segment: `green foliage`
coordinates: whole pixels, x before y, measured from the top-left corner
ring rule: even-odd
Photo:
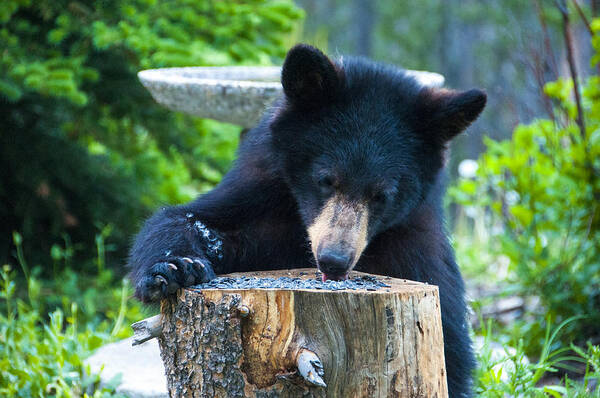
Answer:
[[[73,240],[82,243],[76,254],[93,248],[95,228],[111,224],[118,256],[123,256],[126,243],[139,225],[139,220],[159,204],[182,202],[215,185],[230,164],[238,141],[239,127],[204,121],[161,109],[137,80],[136,72],[146,68],[192,65],[265,64],[281,59],[288,45],[285,41],[303,14],[290,0],[213,1],[181,0],[113,0],[49,1],[5,0],[0,3],[0,41],[4,45],[0,54],[0,168],[4,170],[0,193],[0,236],[8,237],[13,229],[23,232],[29,252],[36,260],[67,232]],[[0,242],[0,262],[11,258],[9,241],[3,238]]]
[[[110,228],[105,228],[95,236],[96,256],[88,259],[85,264],[80,261],[74,262],[74,248],[68,238],[61,244],[54,244],[50,251],[50,258],[46,257],[45,262],[53,265],[44,267],[52,270],[51,278],[43,278],[42,267],[37,266],[30,270],[23,248],[23,237],[18,233],[13,233],[13,242],[16,248],[18,263],[27,283],[28,289],[18,294],[18,298],[27,299],[32,307],[41,314],[46,314],[58,308],[69,308],[74,304],[78,309],[79,319],[81,323],[100,330],[112,330],[111,334],[115,337],[126,337],[128,333],[128,325],[147,316],[147,312],[142,309],[137,301],[126,302],[133,294],[133,290],[126,279],[118,279],[114,270],[105,268],[107,250],[111,250],[112,244],[104,243],[110,232]],[[75,265],[88,269],[94,269],[94,272],[84,274],[76,272]],[[115,326],[110,325],[114,320]]]
[[[0,394],[4,397],[41,397],[45,396],[68,397],[104,397],[113,396],[114,385],[96,389],[99,379],[97,375],[89,375],[89,369],[85,369],[83,362],[84,356],[109,339],[110,335],[87,328],[78,327],[78,306],[73,303],[69,312],[69,316],[65,316],[65,310],[57,309],[50,313],[48,321],[41,315],[32,299],[28,302],[14,297],[17,286],[14,281],[9,267],[5,266],[0,272],[0,298],[5,309],[0,315],[0,351],[2,355],[0,362]],[[36,282],[32,281],[29,288],[33,290]]]
[[[558,106],[556,120],[538,120],[528,125],[520,125],[515,129],[511,140],[501,141],[486,140],[487,150],[478,160],[477,179],[462,179],[450,192],[458,203],[479,209],[488,230],[496,232],[489,240],[489,250],[497,257],[501,256],[509,260],[509,291],[526,296],[539,296],[541,307],[533,316],[535,321],[518,325],[518,333],[526,336],[528,349],[534,350],[542,344],[544,317],[559,322],[573,316],[585,316],[581,321],[567,326],[563,341],[584,341],[587,337],[597,336],[600,319],[600,152],[600,79],[592,76],[582,89],[585,114],[586,131],[583,135],[575,122],[577,110],[570,98],[573,88],[571,80],[561,80],[546,85],[546,93],[557,101]]]
[[[497,336],[493,334],[490,321],[481,331],[484,338],[484,344],[477,354],[478,366],[475,376],[475,390],[478,397],[489,398],[517,397],[521,398],[570,397],[597,398],[600,394],[600,389],[593,393],[589,390],[592,384],[600,375],[600,346],[588,345],[587,352],[575,346],[552,350],[555,341],[559,336],[565,326],[578,321],[571,317],[559,325],[550,333],[550,326],[546,329],[540,357],[534,362],[530,362],[525,355],[523,338],[517,341],[512,349],[508,343],[503,345],[504,353],[494,352],[492,344]],[[559,384],[549,384],[543,382],[543,377],[557,372],[560,367],[566,368],[565,361],[581,362],[586,364],[586,369],[582,380],[576,382],[568,378]]]
[[[2,79],[3,95],[14,101],[31,92],[53,97],[63,97],[77,105],[84,106],[92,95],[83,83],[104,81],[99,65],[91,59],[95,52],[112,51],[125,58],[121,72],[134,72],[140,69],[170,66],[248,64],[269,64],[272,56],[282,57],[285,53],[285,33],[293,31],[295,21],[304,15],[288,1],[253,0],[242,3],[231,1],[200,1],[188,0],[166,1],[145,0],[107,1],[46,1],[36,2],[9,0],[0,4],[0,36],[9,46],[2,58]]]
[[[84,276],[73,271],[71,262],[73,253],[68,240],[63,247],[55,244],[51,252],[55,273],[53,279],[46,281],[39,278],[40,267],[29,268],[22,249],[23,239],[17,232],[12,236],[17,249],[19,266],[27,278],[16,278],[16,272],[6,265],[0,269],[0,396],[7,397],[115,397],[114,388],[119,382],[118,378],[100,388],[98,375],[92,375],[83,362],[84,358],[103,344],[117,338],[127,337],[130,333],[129,324],[146,316],[138,304],[128,305],[127,300],[132,294],[132,290],[125,280],[119,288],[111,271],[104,269],[104,240],[109,233],[106,229],[97,235],[97,257],[88,261],[96,266],[97,274]]]
[[[567,378],[564,392],[566,397],[586,397],[591,396],[594,398],[600,397],[600,390],[597,385],[598,381],[600,381],[600,346],[588,343],[586,351],[576,346],[571,345],[571,348],[585,361],[586,365],[583,381],[582,383],[577,383],[572,380]],[[592,387],[596,383],[596,389],[595,394],[588,394]]]

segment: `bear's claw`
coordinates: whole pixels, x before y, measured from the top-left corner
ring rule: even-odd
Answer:
[[[203,258],[195,257],[169,257],[163,261],[157,262],[150,267],[147,272],[145,277],[141,279],[136,288],[136,294],[143,302],[153,302],[158,301],[174,293],[181,287],[186,287],[201,283],[207,282],[215,278],[216,276],[209,261]]]

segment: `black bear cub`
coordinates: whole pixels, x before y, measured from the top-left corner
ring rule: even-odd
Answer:
[[[307,45],[297,45],[288,52],[282,71],[283,96],[241,142],[236,162],[216,188],[188,204],[162,209],[148,220],[135,240],[130,257],[131,276],[139,299],[145,302],[156,301],[180,288],[209,280],[219,273],[272,269],[298,268],[313,264],[321,270],[324,279],[344,279],[350,269],[439,285],[448,383],[451,398],[471,396],[471,374],[474,362],[467,324],[463,282],[444,228],[442,209],[444,157],[449,141],[475,120],[485,106],[487,96],[480,89],[463,92],[425,87],[399,69],[358,58],[348,58],[332,61],[319,50]]]

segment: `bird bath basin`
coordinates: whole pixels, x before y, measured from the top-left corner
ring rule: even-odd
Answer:
[[[251,127],[256,124],[267,107],[283,93],[280,81],[281,68],[277,66],[268,67],[230,66],[228,67],[192,67],[155,69],[140,71],[137,76],[158,103],[172,110],[239,125],[245,127]],[[420,71],[406,71],[424,85],[438,87],[444,84],[444,77],[436,73]]]

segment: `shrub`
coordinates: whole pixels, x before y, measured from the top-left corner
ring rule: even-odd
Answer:
[[[129,325],[148,316],[148,312],[142,309],[140,303],[127,300],[134,293],[126,280],[119,285],[113,271],[104,267],[106,245],[104,241],[108,234],[105,230],[96,237],[97,256],[88,260],[90,269],[95,268],[96,272],[92,275],[78,274],[73,268],[72,248],[68,240],[64,246],[55,245],[51,252],[51,259],[46,258],[46,263],[54,263],[45,267],[53,270],[53,278],[40,279],[41,267],[29,267],[23,247],[23,237],[16,232],[13,237],[23,278],[16,278],[17,271],[6,265],[0,268],[0,369],[0,397],[102,397],[115,396],[114,389],[120,380],[115,379],[101,388],[98,375],[92,375],[82,362],[93,350],[112,340],[129,336],[131,332]]]
[[[283,56],[287,47],[285,40],[303,14],[290,0],[212,1],[180,0],[171,1],[139,0],[60,0],[54,1],[2,0],[0,4],[0,41],[3,45],[0,60],[0,167],[3,171],[0,187],[0,236],[8,237],[16,229],[23,234],[31,257],[42,258],[65,231],[86,250],[92,250],[97,225],[111,225],[121,256],[131,234],[136,230],[140,219],[159,204],[182,202],[216,183],[232,159],[240,128],[196,119],[161,109],[137,80],[136,72],[145,68],[192,65],[266,64]],[[11,258],[9,239],[0,239],[0,264]]]
[[[496,256],[504,256],[510,260],[508,282],[509,292],[527,296],[538,296],[541,304],[534,314],[533,320],[519,326],[519,333],[530,338],[530,350],[539,347],[543,338],[543,324],[547,315],[553,322],[560,322],[572,316],[585,316],[580,321],[568,325],[562,341],[582,341],[597,334],[600,320],[600,78],[591,77],[583,89],[586,130],[583,134],[575,122],[577,109],[569,98],[574,85],[569,79],[546,84],[545,92],[558,102],[556,121],[541,119],[514,129],[512,140],[500,141],[486,140],[487,149],[478,162],[477,179],[462,178],[451,191],[453,198],[460,204],[486,210],[484,220],[488,231],[494,231],[488,249]]]
[[[78,304],[72,303],[66,316],[63,308],[56,309],[46,318],[39,310],[39,292],[37,283],[34,279],[29,282],[30,299],[27,301],[14,297],[17,286],[14,280],[14,273],[5,265],[0,272],[0,295],[2,311],[0,315],[0,351],[2,355],[0,359],[0,394],[4,397],[40,397],[44,396],[67,397],[92,396],[96,398],[112,396],[118,379],[101,388],[98,387],[99,377],[91,374],[82,361],[89,353],[111,338],[110,331],[94,330],[88,325],[78,326],[79,317]]]

